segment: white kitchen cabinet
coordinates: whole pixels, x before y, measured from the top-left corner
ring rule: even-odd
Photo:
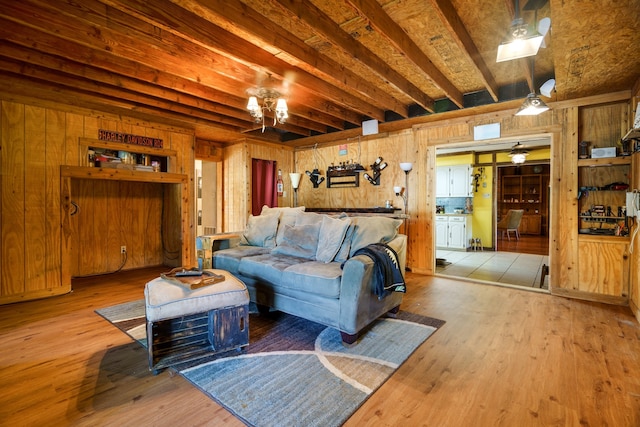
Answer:
[[[440,248],[457,249],[466,250],[472,237],[472,230],[471,223],[472,219],[470,215],[436,215],[436,246]]]
[[[436,215],[436,247],[448,247],[448,217],[444,216]]]
[[[436,170],[436,197],[467,197],[472,196],[471,185],[471,167],[468,165],[456,165],[452,166],[448,166],[438,167]]]

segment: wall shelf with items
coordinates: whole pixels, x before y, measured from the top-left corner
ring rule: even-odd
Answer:
[[[85,167],[98,167],[104,169],[112,169],[147,172],[175,172],[177,151],[173,150],[158,148],[86,138],[79,138],[79,150],[81,157],[78,165]]]
[[[631,162],[630,157],[617,157],[613,158],[585,159],[578,160],[578,195],[579,235],[627,237],[629,225],[626,215],[626,192],[629,187],[629,181]]]

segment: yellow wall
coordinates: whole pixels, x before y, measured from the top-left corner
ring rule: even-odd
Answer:
[[[480,179],[477,192],[474,192],[473,203],[472,227],[474,231],[473,236],[481,239],[483,247],[493,247],[493,227],[492,223],[493,219],[494,204],[493,181],[493,167],[484,167],[483,173]],[[479,173],[479,168],[475,167],[473,171],[474,174]]]

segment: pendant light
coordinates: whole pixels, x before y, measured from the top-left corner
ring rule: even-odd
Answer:
[[[533,92],[529,94],[515,115],[519,116],[528,115],[538,115],[550,109],[540,98],[535,92],[534,60],[532,57],[531,62],[531,81]]]

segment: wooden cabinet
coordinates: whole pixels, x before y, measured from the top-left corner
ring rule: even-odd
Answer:
[[[523,215],[522,220],[520,224],[519,231],[520,234],[526,234],[541,235],[541,226],[542,216],[534,214],[532,215]]]
[[[502,219],[510,209],[522,209],[524,213],[519,229],[520,234],[532,234],[536,235],[547,234],[548,206],[549,165],[524,165],[526,166],[500,168],[498,186],[498,221]]]
[[[623,303],[628,297],[628,289],[630,266],[628,240],[607,236],[580,236],[578,251],[580,261],[578,290],[584,292],[595,294],[605,297],[604,302]]]
[[[461,249],[466,250],[467,247],[472,235],[471,217],[468,215],[436,215],[436,246],[441,248],[454,249]]]
[[[468,165],[456,165],[452,166],[446,166],[438,167],[436,171],[436,197],[468,197],[472,196],[471,179],[471,167]]]

